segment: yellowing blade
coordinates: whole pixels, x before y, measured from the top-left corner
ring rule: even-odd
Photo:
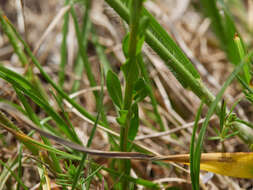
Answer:
[[[236,153],[202,153],[201,158],[200,169],[206,171],[215,173],[227,176],[242,178],[253,178],[253,153],[249,152],[238,152]],[[183,154],[181,155],[174,155],[157,158],[157,160],[163,160],[171,162],[182,163],[189,165],[189,154]]]
[[[243,178],[253,178],[253,153],[247,153],[243,152],[241,153],[211,153],[203,155],[205,157],[202,157],[200,166],[201,170],[203,170],[227,176]]]

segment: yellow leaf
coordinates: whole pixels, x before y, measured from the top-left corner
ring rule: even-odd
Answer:
[[[242,178],[253,178],[253,153],[249,152],[239,152],[235,153],[204,153],[201,155],[201,159],[200,168],[202,170],[211,172],[227,176]],[[163,160],[171,162],[183,163],[189,165],[189,154],[182,154],[184,155],[179,155],[165,156],[159,159],[158,157],[158,160]]]
[[[206,156],[209,157],[209,160],[201,160],[201,164],[200,166],[202,170],[208,171],[216,173],[223,175],[234,177],[245,178],[253,178],[253,153],[242,152],[240,153],[210,153],[202,156]]]

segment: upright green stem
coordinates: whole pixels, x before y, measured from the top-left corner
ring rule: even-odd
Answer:
[[[132,103],[134,84],[137,79],[138,76],[132,75],[131,72],[138,67],[136,67],[137,61],[136,53],[138,38],[138,31],[140,14],[142,6],[142,0],[133,0],[131,1],[130,14],[130,32],[128,49],[128,53],[127,57],[128,61],[126,66],[129,67],[126,69],[130,72],[125,73],[126,82],[125,87],[125,92],[123,105],[123,109],[128,111],[126,122],[121,126],[120,137],[120,150],[126,152],[127,150],[128,137],[128,133],[130,126],[130,122],[132,115],[131,107]],[[130,162],[127,160],[121,160],[120,163],[120,171],[123,173],[129,174],[130,170],[130,166],[129,168]],[[123,180],[123,182],[120,187],[122,189],[128,189],[128,185],[126,180]]]
[[[137,33],[139,21],[139,15],[141,7],[141,0],[135,0],[137,1],[132,1],[131,6],[131,13],[130,34],[128,52],[128,60],[129,58],[128,66],[131,73],[132,68],[136,68],[135,64],[137,64],[136,60],[136,55],[137,37]],[[124,134],[124,142],[120,142],[120,146],[122,151],[126,151],[127,135],[128,130],[131,117],[131,108],[133,92],[134,83],[137,79],[133,79],[131,74],[130,74],[126,76],[126,82],[124,99],[123,108],[124,110],[128,110],[128,118],[126,123],[123,128],[122,126],[122,131]]]

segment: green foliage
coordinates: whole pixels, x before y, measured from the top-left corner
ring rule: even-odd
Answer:
[[[240,101],[235,102],[231,109],[232,110],[228,113],[227,114],[226,104],[224,100],[223,99],[222,104],[221,111],[219,116],[220,122],[220,130],[217,130],[215,127],[214,130],[216,131],[217,135],[218,136],[210,137],[209,140],[220,140],[220,142],[224,143],[222,142],[226,140],[227,139],[239,134],[239,131],[235,130],[234,131],[231,128],[233,125],[236,119],[236,115],[233,113],[232,112],[235,107],[239,102]],[[228,132],[232,131],[231,133]]]
[[[12,171],[10,167],[1,160],[0,159],[0,164],[4,166],[4,168],[6,168],[8,172],[10,172],[11,175],[15,178],[18,183],[19,185],[20,183],[20,187],[21,186],[26,190],[28,190],[28,188],[22,181],[19,177],[20,176],[16,176],[16,174]]]
[[[145,16],[149,16],[150,22],[149,27],[146,32],[145,40],[150,46],[162,59],[166,63],[168,67],[173,73],[178,80],[184,87],[193,91],[199,98],[204,100],[206,104],[210,107],[211,103],[214,101],[215,97],[205,86],[199,78],[199,74],[198,73],[191,63],[180,49],[160,25],[152,16],[148,11],[144,11]],[[129,11],[127,9],[119,0],[105,0],[125,21],[129,23],[130,21]],[[234,127],[240,130],[240,137],[247,143],[253,143],[253,139],[249,133],[245,130],[241,128],[239,123],[235,123]],[[204,3],[208,3],[213,1],[203,1]],[[235,45],[232,38],[230,42]],[[215,114],[219,114],[218,109],[217,109]],[[216,7],[215,3],[212,5]],[[229,28],[227,32],[230,32]],[[235,51],[232,53],[236,53]]]
[[[70,129],[64,120],[60,117],[58,113],[56,113],[50,105],[44,100],[37,96],[37,94],[32,87],[32,86],[25,78],[18,74],[1,66],[0,67],[0,74],[2,71],[2,75],[0,75],[0,77],[11,83],[14,87],[18,89],[32,100],[44,110],[47,114],[51,116],[58,125],[60,129],[64,132],[64,134],[74,141],[78,143],[80,143],[80,141],[74,131]],[[23,86],[24,82],[29,86]],[[14,80],[18,78],[20,80]]]
[[[113,102],[119,109],[122,108],[123,101],[121,87],[120,81],[115,73],[111,70],[109,70],[106,77],[106,83],[108,92]]]
[[[89,34],[92,30],[92,40],[101,64],[101,86],[100,95],[98,90],[93,92],[96,99],[97,117],[88,112],[78,103],[67,95],[63,90],[67,57],[67,42],[69,11],[65,14],[62,32],[61,59],[57,85],[45,71],[28,46],[5,16],[0,11],[0,20],[2,28],[24,67],[30,60],[39,70],[42,76],[53,88],[58,96],[52,93],[59,106],[62,115],[50,105],[47,97],[41,87],[29,66],[29,75],[25,77],[0,65],[0,77],[12,85],[19,99],[22,106],[13,104],[13,106],[32,121],[35,125],[48,130],[56,136],[65,137],[77,143],[81,143],[64,108],[62,100],[66,101],[84,117],[94,123],[87,146],[90,147],[98,124],[103,128],[109,128],[104,110],[103,99],[103,86],[105,76],[108,92],[116,108],[118,116],[116,120],[120,126],[120,137],[114,134],[115,138],[109,135],[112,150],[125,152],[133,150],[144,151],[133,142],[138,133],[140,120],[139,116],[138,103],[142,101],[149,95],[154,109],[154,114],[160,126],[160,130],[164,130],[165,128],[158,111],[158,106],[154,95],[146,66],[143,60],[142,49],[145,40],[152,49],[162,58],[184,88],[191,89],[202,101],[196,117],[190,148],[190,168],[193,189],[199,189],[199,180],[200,160],[205,133],[210,118],[215,111],[220,119],[220,129],[215,129],[218,135],[210,139],[223,141],[228,138],[239,135],[248,142],[253,142],[251,136],[241,129],[238,122],[253,128],[251,123],[239,119],[232,112],[235,106],[229,112],[224,101],[220,108],[218,104],[226,88],[236,76],[239,80],[249,101],[253,102],[253,93],[250,86],[251,76],[251,68],[250,61],[253,53],[246,56],[247,51],[240,35],[236,36],[237,31],[231,15],[222,0],[212,1],[202,1],[207,15],[211,18],[214,31],[220,41],[221,46],[227,54],[228,59],[237,66],[215,98],[204,85],[201,80],[199,74],[190,61],[161,25],[157,21],[142,5],[143,0],[126,0],[124,5],[120,0],[106,0],[111,7],[129,24],[129,29],[123,41],[122,46],[126,61],[121,67],[121,71],[123,71],[125,83],[123,97],[121,83],[117,75],[113,72],[104,52],[104,48],[100,45],[94,27],[89,19],[90,1],[85,1],[85,12],[81,29],[74,7],[75,2],[66,0],[64,5],[71,4],[70,13],[73,19],[79,51],[75,67],[75,75],[81,78],[84,68],[88,77],[90,86],[94,88],[97,84],[88,59],[87,48]],[[131,164],[129,160],[121,160],[117,166],[119,171],[104,167],[86,159],[86,153],[81,156],[79,152],[66,148],[70,153],[53,148],[48,139],[42,136],[44,144],[29,138],[15,125],[5,117],[0,117],[0,123],[6,129],[13,132],[21,142],[37,156],[40,149],[48,151],[52,163],[49,167],[56,172],[57,183],[66,188],[88,188],[94,175],[100,177],[99,170],[105,170],[120,183],[114,187],[121,190],[128,189],[133,189],[136,183],[152,189],[159,189],[158,184],[139,178],[130,177]],[[21,181],[22,158],[20,147],[19,157],[10,163],[0,163],[5,167],[0,177],[4,182],[11,173],[18,183],[17,189],[23,188],[28,189]],[[197,124],[200,118],[202,107],[205,102],[209,107],[206,119],[201,128],[197,142],[195,144],[195,137],[197,130]],[[79,165],[71,163],[65,167],[66,173],[61,175],[62,169],[59,162],[61,158],[77,160]],[[38,105],[46,114],[47,118],[40,118],[32,108],[31,103]],[[76,80],[73,85],[73,92],[78,90],[80,86],[80,81]],[[84,177],[83,167],[89,168],[88,175]],[[18,176],[13,172],[18,165]],[[0,187],[4,186],[0,179]],[[117,142],[116,138],[119,138],[119,146]],[[218,1],[220,8],[216,5]],[[20,46],[20,41],[24,49]]]
[[[195,139],[196,125],[195,125],[191,143],[191,169],[192,175],[191,173],[193,188],[194,190],[198,190],[199,188],[199,179],[200,163],[201,153],[203,148],[202,148],[204,140],[206,130],[210,119],[214,112],[226,89],[232,81],[235,78],[246,63],[245,60],[252,57],[253,53],[249,53],[247,57],[246,56],[242,62],[237,66],[227,79],[226,81],[217,95],[215,100],[214,100],[210,106],[204,122],[199,133],[198,139],[196,145],[194,144]],[[198,119],[199,116],[198,116],[195,123],[197,123]]]
[[[223,0],[219,0],[209,1],[201,0],[201,3],[203,7],[204,13],[211,19],[213,31],[214,31],[218,39],[223,50],[225,51],[229,61],[235,65],[238,65],[245,55],[245,49],[246,49],[243,41],[235,25],[231,14],[225,4]],[[242,73],[243,79],[248,85],[251,78],[249,64],[245,64],[244,69],[243,68],[244,72],[243,75]]]
[[[149,22],[149,28],[148,28],[152,35],[147,35],[151,38],[153,38],[153,36],[161,42],[161,43],[171,54],[168,56],[172,58],[170,58],[166,60],[166,64],[170,64],[169,60],[173,61],[173,59],[175,59],[188,71],[190,72],[192,76],[196,79],[200,78],[198,71],[196,70],[190,61],[185,55],[178,45],[176,44],[166,31],[149,12],[145,9],[144,11],[144,15],[148,17],[150,21]],[[171,66],[170,67],[170,68],[177,78],[186,89],[188,86],[187,81]],[[150,40],[148,39],[147,43],[151,44]],[[162,55],[157,52],[160,56]]]

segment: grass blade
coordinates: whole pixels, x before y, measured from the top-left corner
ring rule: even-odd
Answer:
[[[65,77],[65,67],[67,63],[67,45],[68,26],[69,22],[69,12],[66,12],[64,16],[64,22],[62,30],[62,36],[61,51],[61,60],[59,72],[58,77],[58,83],[60,87],[63,87],[63,85]],[[65,0],[65,6],[67,6],[70,2],[69,0]]]
[[[18,176],[16,176],[16,174],[10,169],[12,168],[10,168],[1,160],[0,159],[0,164],[4,166],[11,174],[20,185],[26,190],[28,190],[28,186],[27,188]]]
[[[190,172],[192,184],[192,187],[194,190],[199,189],[199,178],[200,177],[196,176],[195,165],[195,156],[194,158],[195,150],[195,138],[198,125],[198,124],[201,114],[203,107],[203,101],[202,101],[197,113],[194,124],[194,126],[192,134],[190,149]]]
[[[232,81],[240,71],[242,69],[246,62],[244,61],[246,60],[253,55],[251,52],[247,57],[245,57],[243,61],[238,65],[230,75],[226,81],[217,95],[216,98],[210,106],[204,122],[202,125],[199,135],[196,145],[193,158],[194,158],[193,167],[194,165],[195,171],[195,178],[199,178],[200,163],[201,157],[202,147],[206,130],[208,125],[208,123],[216,108],[224,93],[226,89]]]

